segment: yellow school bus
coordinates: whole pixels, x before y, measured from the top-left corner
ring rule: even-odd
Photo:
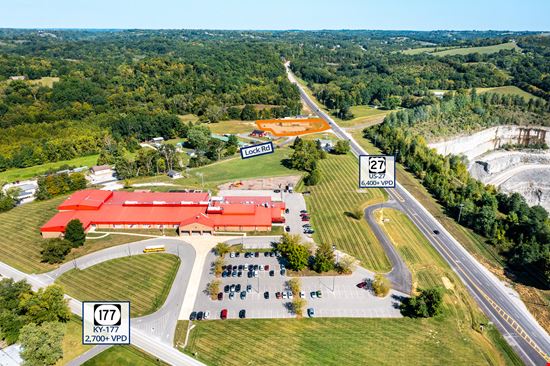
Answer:
[[[148,246],[144,248],[143,252],[146,253],[163,252],[165,251],[165,246],[163,245],[158,245],[156,246]]]

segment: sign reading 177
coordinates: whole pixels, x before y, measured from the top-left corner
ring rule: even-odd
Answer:
[[[379,156],[361,155],[359,158],[359,188],[395,188],[395,156]]]

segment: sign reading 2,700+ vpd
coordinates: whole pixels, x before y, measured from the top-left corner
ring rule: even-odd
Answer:
[[[274,153],[274,147],[272,142],[267,142],[265,143],[259,144],[251,146],[244,147],[240,149],[240,152],[242,159],[245,159],[253,157],[267,154]]]
[[[130,302],[126,301],[86,301],[82,303],[82,344],[111,344],[130,344]]]

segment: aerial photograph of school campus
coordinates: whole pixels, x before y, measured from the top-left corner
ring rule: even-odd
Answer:
[[[437,1],[433,0],[249,1],[122,0],[118,1],[25,0],[0,3],[0,366],[309,365],[507,365],[550,366],[550,2],[538,0]]]

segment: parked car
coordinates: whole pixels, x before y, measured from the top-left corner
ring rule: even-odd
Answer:
[[[220,301],[224,300],[223,299],[223,292],[219,292],[217,296],[217,299]]]
[[[270,266],[268,265],[264,265],[264,270],[267,271],[269,270]]]
[[[272,192],[276,193],[280,193],[282,191],[280,189],[276,189]]]
[[[240,296],[240,297],[242,300],[246,299],[246,296],[247,292],[245,291],[241,291]]]
[[[238,270],[241,271],[243,270],[243,265],[241,264],[239,265],[238,266]]]
[[[258,270],[259,267],[260,266],[256,264],[253,266],[253,270]]]
[[[282,296],[283,299],[287,299],[288,297],[288,295],[286,291],[283,291]]]
[[[251,271],[249,271],[247,275],[249,277],[247,278],[252,278],[253,276],[253,272]]]
[[[255,256],[254,254],[255,257],[259,257],[259,252],[255,252]]]
[[[210,317],[210,313],[209,311],[205,311],[203,317],[204,320],[208,319]]]
[[[317,298],[322,298],[322,294],[321,290],[319,290],[316,292]]]
[[[235,256],[235,252],[230,252],[230,258],[234,258]]]
[[[269,252],[264,252],[264,257],[268,257],[269,256]]]
[[[243,309],[239,311],[239,318],[244,319],[246,318],[246,310]]]
[[[300,298],[305,298],[306,294],[305,296],[305,291],[300,291]]]
[[[222,273],[222,278],[226,278],[227,277],[227,273],[228,272],[224,271]]]
[[[308,221],[311,219],[307,216],[304,216],[304,218],[303,216],[301,220],[304,221]]]
[[[240,277],[242,277],[243,273],[242,271],[238,271],[238,272],[237,276]]]
[[[287,294],[288,299],[292,300],[293,298],[293,293],[290,291],[288,291]]]
[[[238,257],[236,258],[240,257],[240,252],[235,252],[235,257]]]
[[[274,277],[275,273],[275,272],[276,271],[272,270],[270,271],[269,272],[269,276]]]
[[[288,207],[287,209],[286,207],[285,212],[287,214],[290,212]]]
[[[231,272],[233,268],[233,267],[230,263],[229,266],[228,264],[226,268],[227,270],[227,271]]]
[[[308,234],[310,235],[314,233],[315,231],[312,229],[304,229],[304,234]]]
[[[300,210],[301,215],[302,214],[306,214],[307,212],[307,210]]]
[[[277,299],[281,299],[282,297],[282,296],[281,292],[276,292],[276,297]]]
[[[259,271],[263,271],[264,270],[264,266],[263,265],[259,265],[258,268]]]
[[[306,225],[305,223],[302,227],[305,229],[306,228],[311,228],[312,226],[312,225],[308,223]]]
[[[243,266],[243,270],[245,271],[249,271],[248,270],[249,265],[248,264],[244,264]]]
[[[196,316],[197,321],[198,320],[202,320],[204,315],[205,314],[201,311],[199,311]]]
[[[222,309],[220,314],[220,318],[223,320],[227,319],[227,315],[228,313],[227,309]]]
[[[197,313],[198,312],[195,311],[191,312],[189,319],[191,321],[193,321],[197,319]]]
[[[274,257],[275,256],[275,252],[270,252],[269,255],[270,257]]]
[[[231,284],[233,285],[230,285],[230,292],[234,292],[235,290],[236,285],[235,284]]]
[[[283,277],[286,273],[286,270],[285,269],[281,269],[280,272],[280,273]]]
[[[315,315],[315,313],[314,308],[308,308],[307,313],[309,317],[314,317]]]
[[[231,276],[233,277],[237,277],[238,272],[237,271],[233,271]]]
[[[264,293],[264,299],[269,299],[270,297],[269,293],[270,292],[266,291]]]
[[[357,287],[363,289],[361,288],[365,288],[367,284],[366,281],[362,281],[364,282],[361,282],[356,285]]]
[[[286,232],[290,232],[290,226],[286,226],[285,229]]]
[[[317,295],[316,291],[312,291],[310,294],[311,298],[316,298],[317,296]]]
[[[240,292],[241,290],[241,285],[239,284],[238,283],[235,287],[235,292]]]
[[[248,284],[250,285],[247,285],[246,290],[246,292],[250,293],[252,290],[252,285]]]
[[[230,292],[229,294],[229,298],[230,300],[234,299],[235,295],[235,293],[234,292]]]
[[[255,270],[254,272],[254,276],[255,278],[259,277],[259,273],[258,270]]]

